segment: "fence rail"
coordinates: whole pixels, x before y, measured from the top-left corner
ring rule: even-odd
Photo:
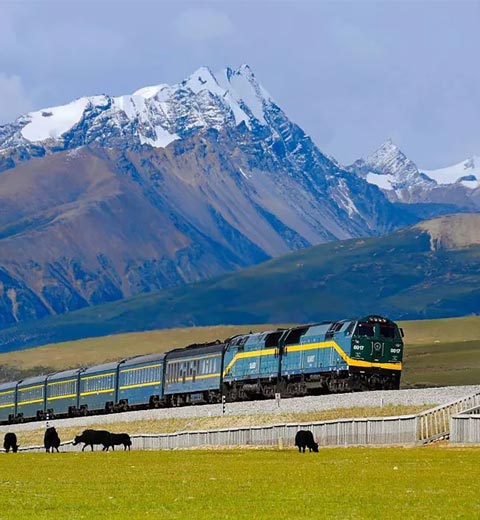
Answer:
[[[461,412],[472,409],[480,408],[480,392],[473,395],[445,405],[414,415],[383,417],[343,419],[318,422],[307,422],[231,428],[213,430],[187,431],[168,434],[146,434],[132,435],[132,449],[157,450],[182,449],[215,446],[293,446],[296,433],[301,429],[312,431],[314,437],[320,446],[348,446],[413,445],[427,442],[450,433],[450,422],[452,417],[457,415],[452,422],[457,430],[471,428],[477,432],[480,421],[480,413],[467,416],[458,416]],[[61,445],[62,451],[78,451],[80,446],[73,446],[72,442],[66,442]],[[476,426],[461,426],[457,419],[466,420],[473,417]],[[20,451],[45,451],[40,445],[31,447],[20,447]],[[478,439],[465,442],[480,442],[480,433],[467,438]]]
[[[457,444],[480,444],[480,405],[467,410],[456,416],[452,417],[451,422],[450,442]]]
[[[313,435],[320,446],[388,445],[395,444],[414,444],[416,440],[416,415],[390,417],[349,419],[319,422],[279,424],[267,426],[256,426],[214,430],[188,431],[169,434],[143,434],[131,436],[133,449],[148,450],[158,450],[181,449],[215,446],[293,446],[296,433],[301,429],[312,431]],[[72,442],[61,443],[61,451],[78,451],[79,446],[73,446]],[[20,451],[45,451],[41,445],[21,448]]]
[[[448,436],[450,429],[450,422],[451,418],[467,410],[480,406],[480,392],[472,395],[418,414],[418,424],[417,437],[420,442],[425,443],[429,442],[443,436]]]

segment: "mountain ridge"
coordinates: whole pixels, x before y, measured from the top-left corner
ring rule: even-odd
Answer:
[[[361,177],[371,184],[378,186],[390,201],[410,204],[421,203],[454,204],[458,210],[480,210],[480,168],[476,166],[480,161],[475,162],[475,157],[452,166],[435,170],[420,169],[390,138],[370,155],[364,159],[359,159],[344,169]]]
[[[33,112],[0,129],[0,225],[0,327],[147,292],[204,279],[266,260],[292,250],[327,241],[382,233],[419,219],[405,211],[398,211],[376,187],[347,172],[322,153],[300,127],[291,121],[259,84],[248,67],[226,70],[218,77],[204,67],[174,86],[162,85],[140,89],[131,96],[83,98],[68,105]]]
[[[296,251],[261,264],[205,281],[130,298],[28,323],[0,331],[0,342],[5,350],[114,333],[177,327],[225,324],[298,323],[371,314],[383,314],[395,319],[419,319],[462,316],[479,313],[478,304],[480,296],[480,246],[478,242],[478,214],[435,219],[379,237],[359,238],[327,243]],[[460,247],[447,241],[432,242],[432,237],[445,236],[459,223],[459,219],[470,220],[471,241],[464,240]]]

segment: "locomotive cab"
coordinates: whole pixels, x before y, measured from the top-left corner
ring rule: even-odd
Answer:
[[[393,322],[385,318],[378,316],[369,316],[358,321],[353,329],[352,338],[352,347],[351,358],[378,363],[401,363],[403,354],[402,330]]]

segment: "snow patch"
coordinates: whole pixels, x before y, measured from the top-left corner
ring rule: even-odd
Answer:
[[[375,185],[382,189],[387,190],[393,190],[395,182],[395,175],[385,174],[385,175],[373,173],[374,172],[369,172],[366,177],[367,182],[371,184]]]
[[[81,120],[86,109],[92,102],[96,102],[101,96],[91,98],[80,98],[66,105],[48,108],[35,112],[30,112],[27,116],[31,121],[21,129],[22,136],[26,139],[32,142],[43,141],[49,139],[57,139]]]
[[[138,96],[142,97],[146,99],[149,99],[156,96],[159,92],[165,88],[168,88],[168,85],[164,84],[159,84],[161,85],[143,87],[135,91],[132,95],[133,96]]]
[[[249,68],[242,66],[238,71],[234,71],[227,69],[218,73],[219,81],[226,90],[229,90],[232,96],[239,105],[243,104],[247,107],[254,117],[264,125],[267,124],[264,117],[263,94],[260,88],[256,82]]]
[[[154,139],[149,138],[139,134],[140,142],[143,144],[147,144],[153,147],[158,148],[165,148],[168,144],[180,138],[177,134],[172,134],[160,126],[156,126],[155,129],[156,138]]]
[[[473,190],[479,186],[480,176],[480,157],[475,156],[471,158],[451,166],[434,170],[420,170],[439,184],[447,185],[448,184],[453,184],[460,181],[462,185]],[[476,180],[460,180],[461,177],[472,176],[476,178]]]

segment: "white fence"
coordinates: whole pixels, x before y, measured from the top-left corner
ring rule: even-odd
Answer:
[[[388,417],[356,418],[317,422],[280,424],[266,426],[257,426],[197,431],[187,431],[168,434],[150,434],[132,435],[132,448],[142,450],[159,450],[182,449],[216,446],[230,447],[235,446],[293,446],[295,436],[298,430],[310,430],[320,446],[358,446],[409,445],[422,444],[450,434],[450,422],[452,418],[452,429],[456,428],[455,435],[460,436],[460,431],[473,432],[460,438],[474,439],[463,442],[480,442],[480,415],[457,415],[463,411],[480,408],[480,392],[471,396],[440,406],[419,414]],[[79,451],[81,446],[73,446],[72,441],[61,445],[61,451]],[[20,451],[45,451],[39,446],[20,448]],[[465,426],[470,418],[472,426]]]
[[[465,411],[476,407],[480,407],[480,391],[472,395],[418,414],[418,440],[424,443],[434,440],[440,437],[447,436],[450,431],[450,422],[451,418]]]
[[[480,406],[465,411],[451,419],[451,425],[450,442],[457,444],[480,444]]]
[[[188,431],[169,434],[154,434],[132,435],[132,449],[147,450],[163,450],[196,448],[214,446],[293,446],[295,437],[298,430],[310,430],[320,446],[388,445],[397,444],[412,444],[416,443],[417,419],[415,415],[393,417],[348,419],[321,422],[295,423],[199,431]],[[80,446],[73,446],[72,441],[61,444],[61,451],[79,451]],[[38,446],[21,448],[20,451],[44,451],[44,447]],[[116,450],[124,448],[118,446]]]

